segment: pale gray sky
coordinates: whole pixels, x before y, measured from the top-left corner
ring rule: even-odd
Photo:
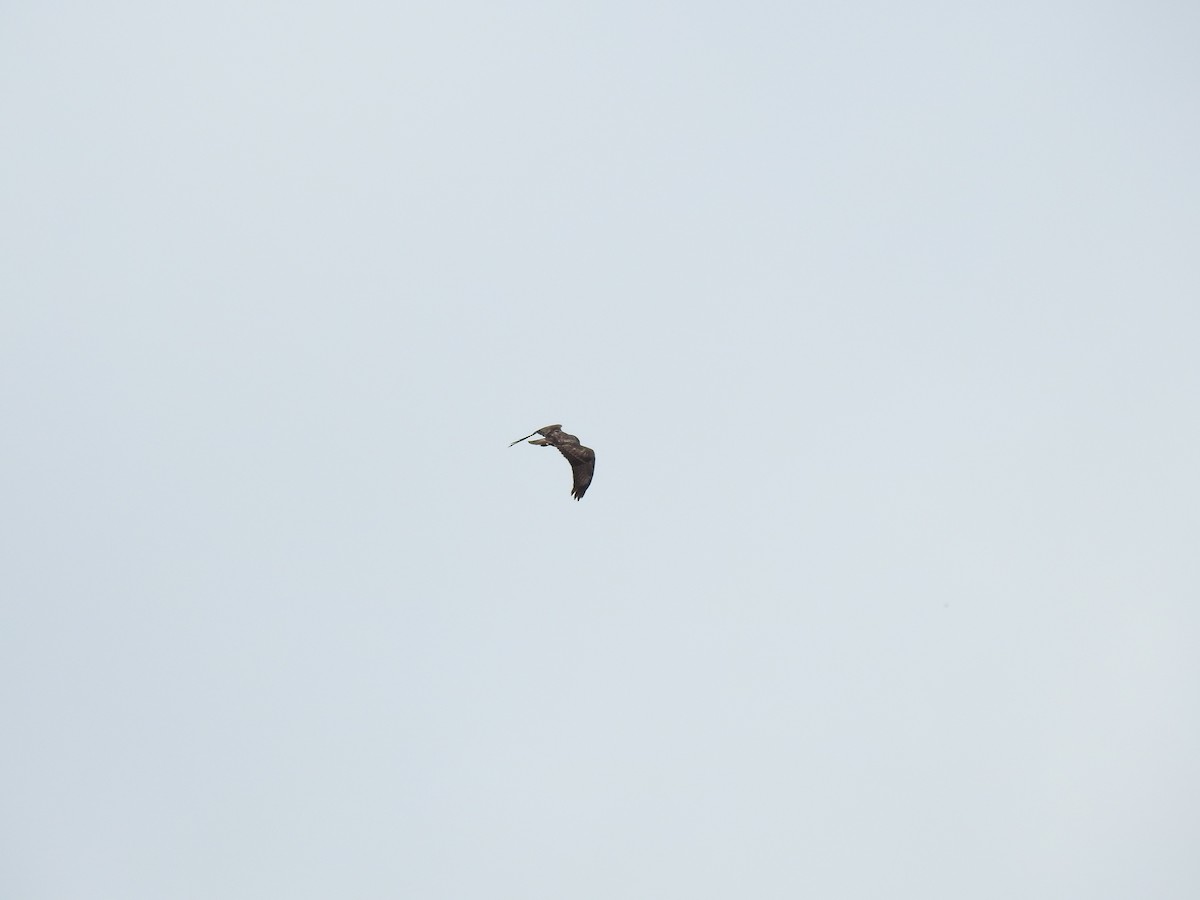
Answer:
[[[17,900],[416,898],[423,900],[794,900],[1189,900],[1200,895],[1200,359],[1199,12],[1189,3],[369,2],[9,3],[0,12],[0,422],[4,501],[0,615],[0,895]],[[597,450],[596,482],[579,504],[558,454],[508,441],[555,421]]]

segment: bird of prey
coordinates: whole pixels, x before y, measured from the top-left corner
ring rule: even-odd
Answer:
[[[536,434],[543,435],[542,439],[527,441],[531,444],[541,446],[552,446],[558,449],[571,465],[573,477],[572,495],[577,500],[582,499],[592,480],[595,464],[595,452],[589,448],[582,446],[578,438],[562,431],[561,426],[556,424],[547,426],[511,443],[510,448]]]

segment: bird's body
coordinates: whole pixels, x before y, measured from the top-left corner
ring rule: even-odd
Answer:
[[[527,441],[531,444],[539,446],[553,446],[565,457],[572,467],[573,481],[572,494],[577,500],[582,499],[592,480],[595,464],[595,451],[582,445],[577,437],[563,432],[560,425],[550,425],[538,430],[533,434],[540,434],[543,438]],[[532,434],[513,442],[510,447],[532,436]]]

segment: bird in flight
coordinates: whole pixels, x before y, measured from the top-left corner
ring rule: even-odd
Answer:
[[[578,438],[562,431],[558,424],[544,427],[527,436],[510,443],[510,448],[536,434],[543,435],[541,439],[528,441],[531,445],[552,446],[558,449],[571,465],[573,477],[573,487],[571,493],[577,500],[582,499],[592,480],[595,464],[595,454],[592,449],[582,446]]]

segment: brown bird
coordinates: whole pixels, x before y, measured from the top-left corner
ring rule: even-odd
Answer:
[[[578,500],[583,497],[592,480],[595,464],[595,452],[589,448],[582,446],[578,438],[562,431],[558,424],[544,427],[527,436],[510,443],[510,448],[536,434],[542,435],[543,439],[529,440],[530,444],[541,446],[554,446],[565,457],[572,467],[573,479],[572,495]]]

